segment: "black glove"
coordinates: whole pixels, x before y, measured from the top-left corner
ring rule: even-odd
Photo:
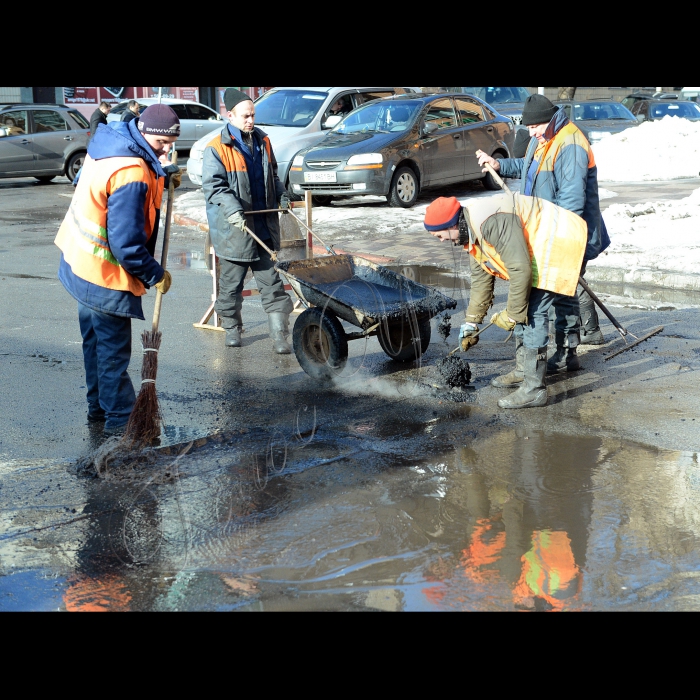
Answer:
[[[285,193],[281,196],[279,204],[279,208],[282,209],[289,209],[291,202],[289,195]]]

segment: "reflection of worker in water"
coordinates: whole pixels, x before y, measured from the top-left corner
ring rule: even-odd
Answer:
[[[582,438],[575,449],[560,450],[554,439],[540,433],[529,433],[527,441],[508,434],[499,443],[511,439],[512,465],[507,473],[488,479],[478,472],[462,476],[459,487],[452,487],[447,494],[448,502],[453,499],[461,510],[467,509],[472,527],[468,542],[459,555],[459,565],[456,570],[443,562],[431,571],[428,580],[441,583],[424,591],[429,600],[442,607],[459,607],[482,595],[491,600],[509,597],[516,609],[539,611],[561,611],[579,608],[592,510],[592,474],[597,465],[601,441],[597,438]],[[502,480],[508,484],[507,490],[497,484]],[[498,444],[501,451],[509,446]]]

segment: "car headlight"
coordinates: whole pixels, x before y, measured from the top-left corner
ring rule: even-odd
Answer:
[[[302,167],[304,162],[304,157],[301,155],[297,155],[294,159],[292,163],[293,168],[294,167]]]
[[[606,131],[590,131],[589,136],[591,141],[598,141],[604,138],[612,135],[612,132]]]
[[[361,154],[353,156],[347,161],[346,169],[378,169],[383,167],[383,155],[380,153],[370,153],[368,154]]]

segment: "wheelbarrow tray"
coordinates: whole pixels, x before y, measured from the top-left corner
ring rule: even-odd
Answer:
[[[456,308],[457,302],[432,288],[415,282],[400,274],[360,257],[345,254],[278,263],[275,267],[288,278],[290,284],[298,296],[311,305],[331,310],[342,320],[366,330],[379,323],[409,319],[413,314],[417,319],[431,318],[448,309]]]

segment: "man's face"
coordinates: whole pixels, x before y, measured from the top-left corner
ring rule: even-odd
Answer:
[[[255,125],[255,107],[253,101],[245,101],[235,106],[233,110],[227,113],[227,116],[231,125],[237,128],[244,133],[252,133]]]
[[[531,138],[536,138],[541,145],[546,142],[544,135],[550,123],[545,124],[541,124],[533,125],[528,126],[529,133]]]
[[[437,238],[442,242],[459,240],[459,227],[454,227],[449,229],[441,231],[431,232],[430,231],[431,235]]]
[[[173,136],[166,136],[151,134],[141,134],[151,147],[158,158],[169,153],[179,137]]]
[[[332,111],[338,113],[336,112],[342,111],[343,107],[343,102],[342,100],[338,100],[333,106]]]
[[[140,113],[139,105],[137,104],[130,108],[132,112],[138,116]]]
[[[104,115],[106,116],[110,114],[111,110],[111,106],[107,105],[109,106],[102,107],[100,108]]]

